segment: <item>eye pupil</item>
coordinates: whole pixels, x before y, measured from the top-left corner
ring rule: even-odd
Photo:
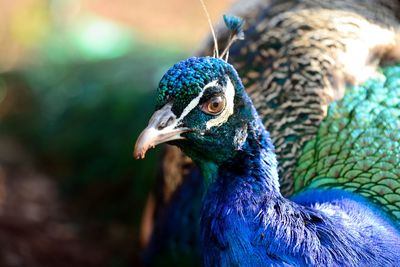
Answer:
[[[222,103],[222,101],[223,101],[221,96],[216,96],[218,97],[213,97],[210,102],[209,105],[209,112],[214,113],[216,113],[220,111],[220,109],[219,108]]]
[[[215,115],[219,114],[225,108],[226,102],[225,97],[222,95],[216,95],[218,96],[214,96],[207,101],[202,107],[202,111],[208,114]]]

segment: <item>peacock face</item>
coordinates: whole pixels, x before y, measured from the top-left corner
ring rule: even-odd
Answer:
[[[151,118],[147,127],[141,134],[136,142],[134,154],[135,158],[143,158],[148,149],[158,144],[168,142],[182,148],[186,154],[194,158],[211,161],[222,161],[231,156],[240,148],[247,136],[247,124],[251,115],[251,109],[247,108],[246,97],[241,83],[234,68],[222,59],[211,57],[193,57],[178,63],[168,70],[161,80],[157,92],[157,99],[156,110]]]

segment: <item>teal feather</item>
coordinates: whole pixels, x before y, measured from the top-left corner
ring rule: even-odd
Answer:
[[[236,36],[237,39],[242,40],[244,39],[244,35],[243,28],[245,22],[241,17],[230,15],[223,15],[224,22],[229,31],[232,36]]]
[[[359,86],[349,88],[343,99],[331,104],[327,116],[321,125],[314,139],[307,143],[298,162],[295,174],[295,192],[302,192],[311,188],[328,189],[339,188],[351,192],[357,193],[369,199],[379,206],[400,226],[400,168],[400,132],[400,65],[383,68],[380,78],[371,79]]]

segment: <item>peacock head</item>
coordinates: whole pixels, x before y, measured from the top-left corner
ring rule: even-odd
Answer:
[[[147,127],[141,134],[136,143],[134,153],[134,158],[143,158],[148,149],[162,143],[170,143],[178,146],[188,155],[194,159],[220,163],[234,156],[237,151],[241,149],[247,137],[248,124],[253,121],[256,115],[250,100],[234,67],[222,59],[213,57],[192,57],[176,64],[168,70],[161,80],[157,92],[156,110],[151,118]]]
[[[244,36],[243,30],[244,20],[238,17],[224,15],[224,21],[230,33],[227,46],[219,56],[218,43],[214,31],[209,20],[214,40],[214,57],[193,57],[179,62],[169,69],[160,81],[157,92],[157,99],[156,110],[147,127],[141,134],[136,143],[134,153],[134,158],[143,158],[148,149],[162,143],[169,143],[179,146],[184,152],[195,160],[206,161],[221,163],[235,155],[236,151],[240,150],[246,140],[248,123],[257,116],[249,98],[246,94],[241,81],[234,67],[228,63],[229,51],[230,46],[237,40],[242,40]]]

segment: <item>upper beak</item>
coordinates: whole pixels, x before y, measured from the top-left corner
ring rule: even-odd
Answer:
[[[154,147],[159,144],[174,140],[183,139],[185,138],[181,136],[181,133],[187,132],[190,130],[187,128],[182,128],[178,127],[178,121],[175,116],[171,110],[172,105],[167,103],[164,107],[156,111],[151,118],[148,125],[142,132],[138,138],[135,145],[133,155],[135,159],[145,158],[145,154],[149,149]]]

